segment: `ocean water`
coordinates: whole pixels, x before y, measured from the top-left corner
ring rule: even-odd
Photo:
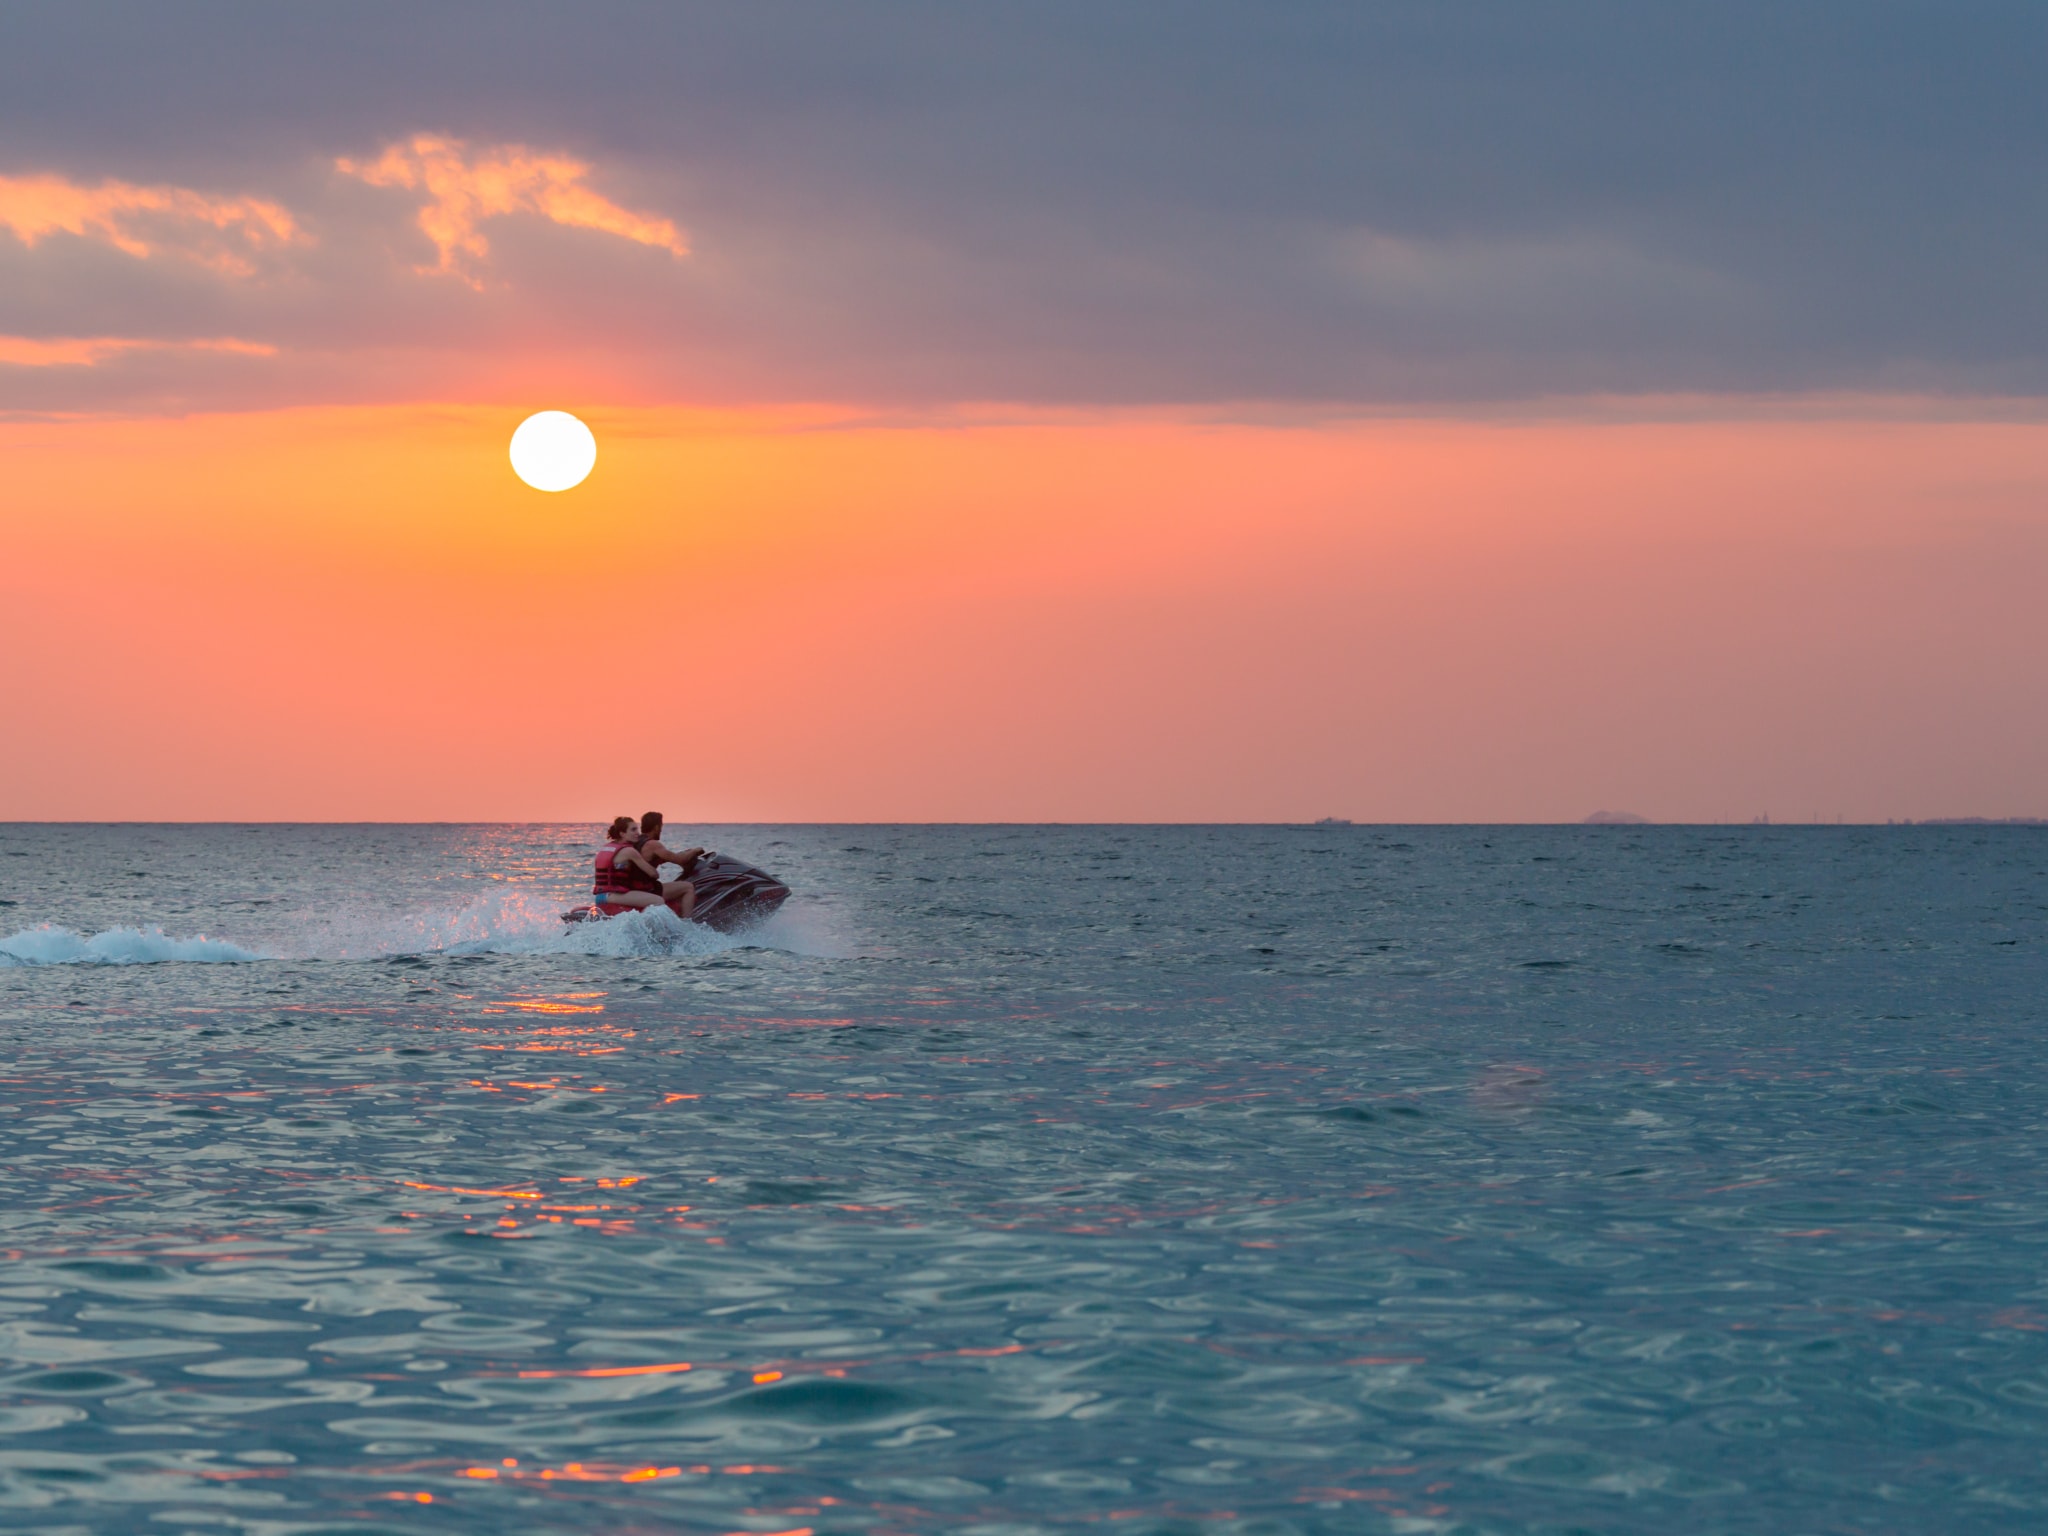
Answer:
[[[639,919],[569,932],[594,827],[10,827],[0,834],[0,1527],[41,1531],[894,1533],[1999,1532],[2048,1529],[2048,830],[2020,828],[711,828],[692,835],[783,875],[799,893],[779,917],[735,938]]]

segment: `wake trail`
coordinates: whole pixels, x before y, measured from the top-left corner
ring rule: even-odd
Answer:
[[[238,942],[205,936],[174,937],[157,927],[109,929],[89,936],[52,923],[21,930],[0,940],[0,967],[188,963],[233,963],[380,960],[438,955],[573,956],[624,958],[704,958],[743,949],[767,949],[816,958],[851,958],[856,951],[812,912],[785,910],[731,934],[683,922],[665,907],[572,926],[561,921],[562,900],[523,892],[494,892],[474,898],[461,908],[398,912],[366,905],[310,912],[263,940]]]
[[[119,927],[86,936],[63,927],[48,924],[19,931],[0,941],[0,966],[8,967],[88,964],[113,965],[168,963],[249,963],[266,957],[227,941],[203,937],[179,938],[166,935],[160,927],[138,928]]]

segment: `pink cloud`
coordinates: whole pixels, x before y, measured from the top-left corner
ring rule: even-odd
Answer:
[[[111,357],[132,351],[147,350],[205,351],[267,357],[277,355],[277,347],[233,338],[208,338],[188,340],[161,340],[144,338],[94,337],[35,338],[0,335],[0,365],[28,367],[95,366]]]
[[[87,187],[55,174],[0,178],[0,224],[31,248],[52,234],[62,233],[104,243],[140,260],[170,253],[232,276],[252,273],[254,255],[308,240],[289,211],[277,203],[253,197],[216,197],[188,188],[109,181]]]
[[[559,225],[596,230],[685,257],[690,252],[683,232],[667,219],[633,212],[608,200],[585,184],[592,167],[568,156],[540,154],[517,144],[472,148],[462,140],[424,134],[388,146],[376,161],[337,160],[336,168],[373,186],[418,190],[429,198],[418,214],[418,225],[437,248],[438,261],[420,271],[453,275],[480,287],[475,268],[489,256],[489,243],[479,227],[485,219],[517,213],[535,213]]]

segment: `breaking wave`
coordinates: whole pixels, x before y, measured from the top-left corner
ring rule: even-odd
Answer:
[[[279,944],[283,957],[310,959],[390,958],[432,954],[533,956],[702,957],[744,948],[771,949],[822,957],[845,957],[854,951],[827,931],[815,915],[787,910],[730,934],[683,922],[665,907],[594,922],[564,925],[562,898],[512,888],[480,895],[458,909],[428,909],[405,913],[355,908],[306,916]]]
[[[0,966],[40,966],[82,964],[117,965],[176,962],[193,963],[246,963],[264,958],[260,954],[228,942],[204,937],[176,938],[166,935],[161,928],[114,928],[87,937],[60,926],[43,925],[17,932],[0,941]]]
[[[857,951],[831,931],[819,913],[787,910],[729,935],[680,921],[666,907],[573,926],[561,922],[562,902],[517,891],[482,895],[459,909],[400,912],[361,906],[305,914],[280,929],[241,943],[207,937],[177,938],[157,928],[116,928],[87,936],[54,924],[21,930],[0,941],[0,967],[84,964],[223,963],[369,960],[431,955],[705,957],[740,949],[772,949],[810,957],[847,958]]]

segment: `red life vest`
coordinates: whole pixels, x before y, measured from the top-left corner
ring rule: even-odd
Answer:
[[[637,888],[629,879],[638,872],[628,867],[615,865],[615,855],[633,845],[623,841],[615,841],[609,843],[595,855],[593,894],[601,903],[606,895],[631,891]]]

